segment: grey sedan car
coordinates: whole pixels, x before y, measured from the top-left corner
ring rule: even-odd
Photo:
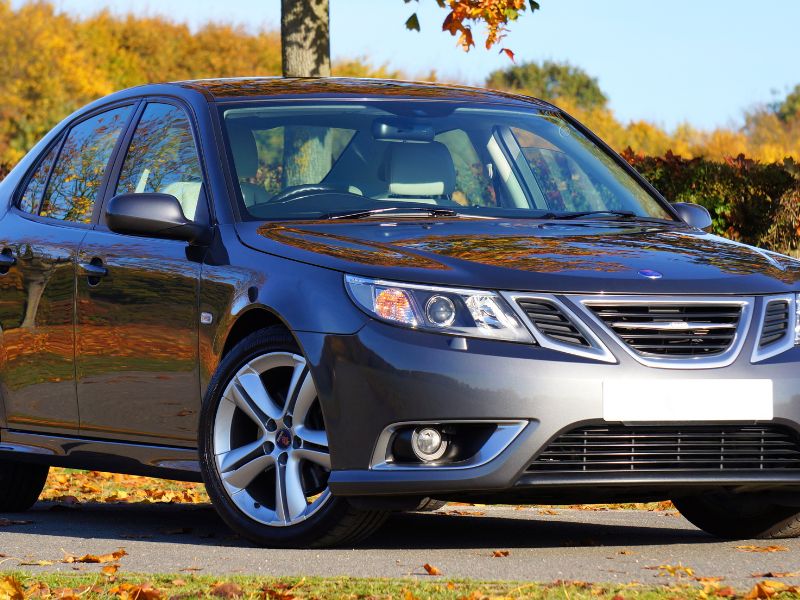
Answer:
[[[376,530],[390,511],[432,509],[449,500],[489,503],[556,503],[672,500],[688,519],[713,535],[735,538],[796,536],[800,525],[800,261],[710,235],[711,218],[699,205],[671,204],[594,134],[553,105],[527,97],[462,87],[346,79],[226,79],[148,85],[112,94],[68,117],[40,142],[0,185],[0,511],[24,510],[37,501],[50,466],[88,468],[204,482],[217,511],[236,532],[260,545],[302,547],[352,543]]]

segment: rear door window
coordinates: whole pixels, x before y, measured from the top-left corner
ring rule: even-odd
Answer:
[[[62,146],[39,209],[39,215],[70,222],[81,223],[91,223],[93,210],[112,154],[119,137],[125,128],[133,107],[126,106],[98,114],[72,127]]]

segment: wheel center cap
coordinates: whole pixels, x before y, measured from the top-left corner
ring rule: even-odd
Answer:
[[[280,430],[276,433],[275,440],[277,446],[282,449],[288,449],[292,444],[293,439],[290,430],[285,428]]]

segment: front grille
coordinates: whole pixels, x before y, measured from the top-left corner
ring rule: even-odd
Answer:
[[[701,357],[711,357],[725,353],[734,343],[743,308],[738,304],[625,303],[602,304],[591,303],[589,307],[621,340],[637,354],[648,357],[680,358]]]
[[[759,343],[759,347],[763,348],[783,339],[788,332],[790,321],[790,313],[789,302],[785,300],[774,300],[769,302],[766,309]]]
[[[723,426],[714,427],[702,426],[671,427],[659,426],[630,427],[626,426],[594,426],[580,428],[558,436],[528,468],[528,472],[557,474],[596,473],[729,471],[776,470],[800,470],[800,441],[796,432],[785,427]]]
[[[544,300],[520,300],[518,304],[531,322],[541,334],[554,341],[588,348],[592,346],[582,333],[556,305]]]

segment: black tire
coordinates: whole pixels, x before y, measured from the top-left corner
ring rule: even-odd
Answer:
[[[447,505],[447,502],[430,498],[424,498],[420,503],[415,510],[415,512],[433,512],[438,510],[442,508]]]
[[[11,512],[24,512],[31,508],[37,501],[44,487],[49,470],[49,466],[29,463],[25,463],[0,460],[0,513]]]
[[[757,494],[734,494],[727,492],[715,492],[700,495],[677,498],[672,501],[682,515],[695,526],[712,535],[725,539],[770,539],[791,538],[800,536],[800,510],[796,507],[781,506],[771,503],[767,497]]]
[[[202,475],[213,505],[227,525],[241,536],[260,546],[278,548],[315,548],[351,544],[369,536],[381,526],[389,514],[385,511],[355,509],[346,499],[332,496],[313,514],[299,523],[282,526],[267,525],[247,515],[231,499],[222,481],[213,452],[213,434],[217,409],[228,384],[244,365],[262,355],[274,352],[287,352],[303,356],[300,348],[290,333],[284,327],[273,327],[252,333],[236,345],[224,358],[210,383],[203,405],[200,423],[199,445]]]

